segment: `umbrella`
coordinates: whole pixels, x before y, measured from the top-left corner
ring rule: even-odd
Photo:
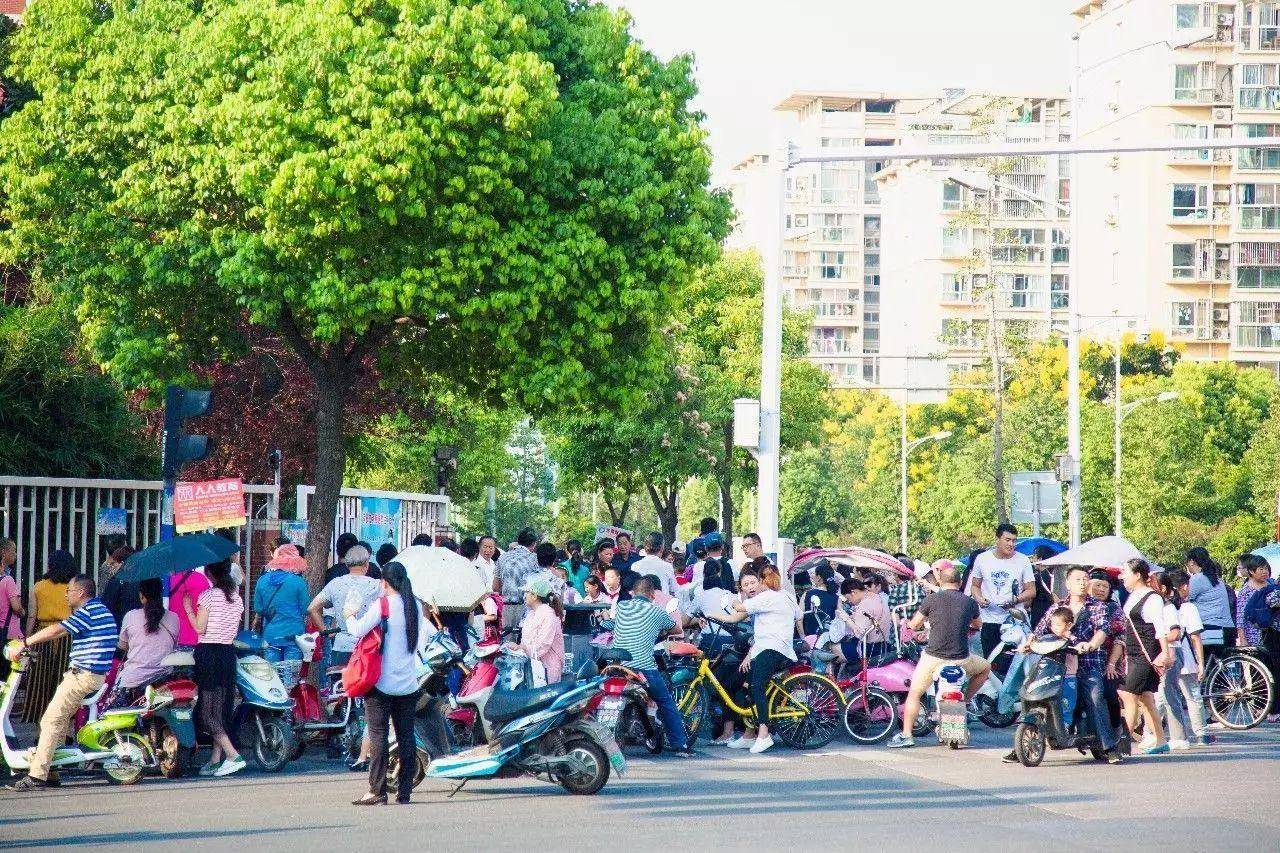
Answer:
[[[449,549],[429,546],[411,546],[398,553],[394,561],[403,565],[413,588],[415,597],[442,610],[470,612],[488,591],[475,567],[470,561]]]
[[[891,555],[871,549],[855,546],[845,548],[813,549],[803,552],[795,558],[789,572],[793,577],[797,572],[807,570],[813,567],[819,559],[825,559],[835,567],[860,568],[883,574],[887,572],[900,577],[913,577],[913,573],[895,558]]]
[[[1042,545],[1047,546],[1053,550],[1055,555],[1067,550],[1068,546],[1066,544],[1050,538],[1041,536],[1039,537],[1028,537],[1019,539],[1014,549],[1019,553],[1029,556],[1034,552],[1036,548]]]
[[[1134,558],[1145,559],[1140,551],[1126,538],[1115,536],[1101,536],[1041,561],[1041,566],[1071,566],[1075,565],[1091,567],[1117,569],[1123,566],[1127,560]]]
[[[117,576],[121,582],[138,582],[146,579],[166,577],[174,573],[191,570],[223,560],[241,551],[243,547],[223,537],[206,533],[196,533],[176,536],[171,540],[153,545],[131,555],[120,570]]]
[[[1280,544],[1276,543],[1272,543],[1255,549],[1250,553],[1264,557],[1271,567],[1273,578],[1280,577]]]

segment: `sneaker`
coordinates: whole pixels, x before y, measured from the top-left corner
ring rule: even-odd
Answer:
[[[770,735],[763,738],[756,738],[750,748],[750,753],[755,754],[759,754],[764,752],[769,749],[774,745],[774,741]]]
[[[1143,754],[1149,755],[1168,754],[1170,751],[1170,745],[1166,743],[1158,746],[1154,745],[1140,749]]]
[[[1141,752],[1145,752],[1156,745],[1156,741],[1154,737],[1147,737],[1135,745],[1134,748]]]
[[[28,792],[44,790],[49,787],[48,783],[44,780],[39,779],[30,775],[26,775],[9,786],[11,790],[19,792]]]
[[[218,769],[221,763],[212,760],[204,765],[198,770],[198,776],[203,777],[212,777]]]
[[[900,733],[896,733],[887,744],[887,748],[906,748],[915,746],[914,737],[906,736]]]
[[[730,737],[726,738],[718,738],[711,741],[710,744],[714,746],[727,746],[735,740],[735,737]]]
[[[348,765],[350,773],[351,772],[363,773],[368,771],[369,765],[369,759],[362,759]]]
[[[1015,750],[1010,752],[1001,758],[1002,763],[1011,764],[1020,763]]]
[[[1193,744],[1197,746],[1208,746],[1212,744],[1216,741],[1216,737],[1213,735],[1205,735],[1198,738]]]
[[[246,763],[242,757],[238,756],[231,758],[226,759],[213,775],[217,777],[222,777],[231,775],[245,769]]]
[[[748,749],[755,743],[755,739],[749,739],[743,736],[739,736],[725,745],[729,748],[737,750],[742,749]]]
[[[1192,744],[1187,740],[1171,740],[1168,744],[1171,750],[1180,751],[1190,750]]]
[[[1118,748],[1114,748],[1106,753],[1108,763],[1112,765],[1118,765],[1123,763],[1123,758],[1121,752]]]

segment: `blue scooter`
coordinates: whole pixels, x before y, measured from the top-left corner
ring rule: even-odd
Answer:
[[[258,635],[242,631],[234,642],[237,654],[236,683],[239,701],[232,714],[232,735],[249,754],[258,768],[267,772],[278,772],[288,763],[293,750],[292,701],[274,665],[262,657],[267,645]]]
[[[604,679],[596,675],[594,661],[586,659],[573,679],[533,689],[493,692],[482,712],[497,732],[492,742],[466,751],[432,761],[427,776],[461,781],[450,796],[473,778],[506,778],[527,775],[559,784],[572,794],[596,794],[608,781],[611,767],[620,775],[625,773],[626,761],[611,731],[585,715],[591,703],[602,695]]]

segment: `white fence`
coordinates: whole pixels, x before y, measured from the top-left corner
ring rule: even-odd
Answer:
[[[96,533],[98,510],[106,508],[122,508],[127,514],[125,538],[130,546],[139,550],[159,540],[162,481],[101,480],[0,476],[0,535],[13,539],[19,548],[15,576],[24,593],[42,576],[51,552],[60,549],[71,552],[84,572],[96,578],[97,570],[105,559],[105,537]],[[236,529],[240,544],[246,546],[240,561],[247,573],[252,571],[253,554],[250,548],[255,522],[265,518],[276,491],[275,486],[245,484],[248,524]]]
[[[333,539],[342,533],[349,532],[360,536],[360,498],[365,497],[397,499],[401,501],[401,514],[399,532],[400,548],[406,547],[417,534],[426,533],[434,536],[439,532],[449,532],[450,498],[441,495],[347,488],[342,488],[339,503]],[[309,504],[315,491],[314,486],[300,485],[296,489],[297,505],[296,518],[308,519]]]

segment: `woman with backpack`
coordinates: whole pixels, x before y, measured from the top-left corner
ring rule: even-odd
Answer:
[[[261,633],[268,645],[264,657],[273,663],[282,660],[301,660],[301,649],[291,640],[304,631],[310,595],[304,576],[307,564],[293,544],[284,544],[276,548],[264,574],[259,578],[254,590],[253,603],[255,613],[254,628]]]
[[[393,561],[382,567],[381,592],[379,598],[360,615],[356,609],[344,610],[347,629],[358,641],[385,622],[381,645],[381,672],[374,687],[365,696],[365,710],[370,747],[368,792],[352,803],[358,806],[387,804],[387,773],[390,727],[395,729],[400,765],[396,803],[409,804],[416,768],[416,741],[414,729],[414,715],[419,692],[416,667],[419,638],[422,634],[422,609],[414,594],[403,564]]]

